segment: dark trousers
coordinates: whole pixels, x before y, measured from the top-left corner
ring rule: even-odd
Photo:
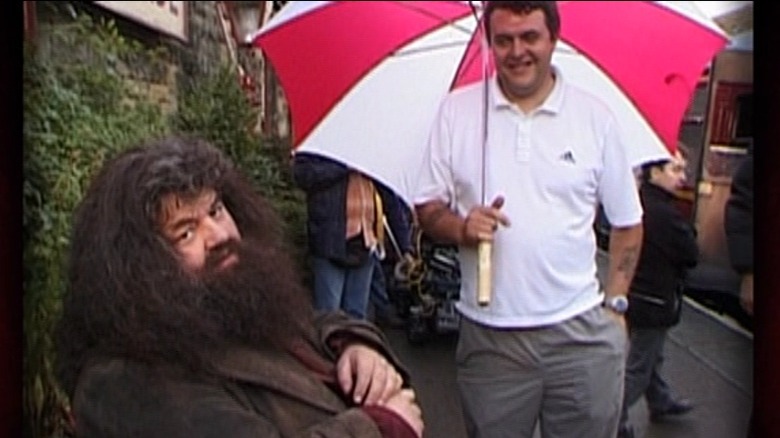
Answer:
[[[650,411],[661,410],[670,405],[673,401],[670,388],[662,376],[661,371],[663,360],[663,349],[667,334],[669,328],[630,328],[629,333],[629,351],[626,364],[623,409],[621,419],[621,425],[626,425],[628,418],[628,409],[644,394]]]

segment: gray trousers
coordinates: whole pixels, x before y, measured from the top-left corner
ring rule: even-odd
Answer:
[[[632,328],[630,332],[630,347],[626,364],[625,391],[621,424],[625,424],[628,419],[628,409],[644,394],[650,411],[666,409],[673,401],[670,389],[660,372],[663,361],[663,349],[667,334],[668,328]]]
[[[534,328],[502,329],[482,326],[463,317],[456,354],[457,378],[468,434],[471,438],[532,437],[538,421],[543,437],[615,438],[622,405],[627,336],[624,330],[599,305],[579,315],[559,324]]]

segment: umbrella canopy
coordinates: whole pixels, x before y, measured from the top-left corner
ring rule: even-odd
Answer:
[[[298,1],[289,3],[256,34],[253,42],[260,47],[273,65],[290,104],[294,148],[316,152],[342,161],[384,182],[408,201],[411,197],[417,169],[440,101],[452,89],[484,79],[485,66],[489,61],[478,24],[482,6],[460,1]],[[612,108],[628,145],[631,164],[666,156],[676,148],[679,125],[702,71],[727,41],[721,30],[690,2],[656,2],[634,1],[614,2],[574,1],[559,3],[562,33],[552,60],[567,80],[593,92]]]

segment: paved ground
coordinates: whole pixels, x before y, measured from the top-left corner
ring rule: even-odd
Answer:
[[[691,413],[674,421],[656,424],[649,423],[647,409],[643,399],[628,411],[638,437],[657,438],[739,438],[745,436],[752,408],[753,388],[753,336],[740,329],[732,322],[709,311],[691,300],[686,300],[681,323],[670,331],[666,349],[665,373],[670,384],[679,395],[692,399],[697,406]],[[403,329],[386,329],[390,341],[410,368],[424,412],[427,438],[460,438],[465,437],[458,396],[455,386],[454,351],[457,340],[455,333],[440,335],[421,345],[410,345]]]

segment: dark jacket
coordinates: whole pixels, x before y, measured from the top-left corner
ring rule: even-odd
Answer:
[[[753,155],[748,155],[742,161],[733,176],[731,187],[731,193],[727,202],[724,217],[724,223],[730,261],[735,270],[741,274],[752,273],[753,267]]]
[[[293,157],[293,175],[295,183],[307,194],[307,232],[310,254],[342,262],[346,257],[346,200],[348,175],[352,170],[341,162],[314,153],[300,152]],[[388,188],[374,180],[373,181],[383,201],[384,213],[395,236],[405,236],[409,234],[400,227],[409,226],[404,224],[403,204],[394,200],[395,194]],[[411,243],[409,238],[400,238],[398,243],[403,253],[411,250]]]
[[[382,437],[378,424],[366,410],[352,405],[334,392],[319,378],[291,355],[273,348],[261,349],[237,347],[223,354],[215,355],[214,360],[218,375],[213,377],[196,376],[176,367],[144,364],[116,357],[95,361],[86,367],[79,379],[73,399],[73,409],[79,437],[210,437],[221,438],[252,437]],[[347,318],[341,313],[329,313],[320,317],[306,340],[334,364],[337,353],[328,345],[333,336],[349,336],[375,346],[397,367],[408,384],[408,374],[400,365],[398,359],[390,350],[383,334],[368,323]]]
[[[682,296],[682,283],[688,270],[696,265],[698,258],[695,230],[674,204],[674,195],[648,181],[640,186],[640,198],[644,209],[643,222],[644,233],[641,252],[633,280],[629,290],[629,309],[627,313],[628,326],[639,327],[670,327],[678,322]]]

